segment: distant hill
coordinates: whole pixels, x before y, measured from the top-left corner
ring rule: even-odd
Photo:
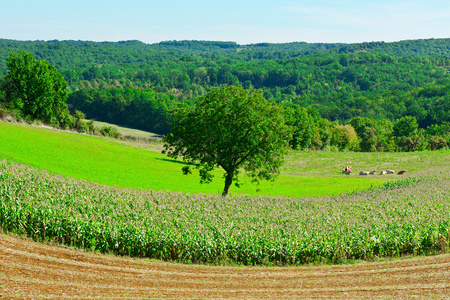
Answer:
[[[146,111],[138,110],[144,116],[134,122],[158,124],[160,129],[140,127],[136,128],[162,133],[167,131],[168,110],[179,101],[191,104],[200,96],[205,95],[210,88],[226,85],[241,85],[245,88],[263,89],[265,98],[278,102],[292,102],[317,111],[320,117],[343,122],[358,116],[394,120],[406,115],[416,116],[422,126],[435,122],[450,121],[450,116],[429,116],[433,110],[430,104],[440,100],[441,107],[447,107],[447,98],[439,100],[437,96],[424,100],[420,93],[422,89],[446,90],[450,79],[450,39],[409,40],[389,43],[385,42],[373,42],[349,44],[335,43],[312,43],[298,42],[274,44],[262,43],[245,45],[224,41],[168,41],[152,44],[146,44],[137,40],[116,42],[69,41],[21,41],[0,39],[0,76],[7,73],[6,60],[11,51],[23,50],[32,53],[34,57],[48,60],[64,76],[72,93],[68,101],[72,108],[84,111],[89,118],[94,117],[100,119],[99,114],[93,114],[88,107],[94,102],[115,107],[129,107],[142,94],[145,99],[151,98],[152,114]],[[121,110],[112,109],[109,117],[103,121],[129,125],[114,115]],[[74,91],[89,91],[83,94]],[[143,94],[137,90],[147,90]]]
[[[179,58],[186,55],[193,55],[210,58],[226,57],[244,61],[255,60],[287,59],[306,55],[329,54],[341,54],[361,52],[374,52],[399,56],[450,56],[450,39],[407,40],[396,42],[370,42],[350,44],[336,43],[309,43],[303,42],[281,43],[261,43],[245,45],[240,45],[234,42],[208,41],[168,41],[152,44],[147,44],[135,40],[115,42],[99,42],[66,40],[62,41],[55,40],[47,41],[21,41],[5,39],[0,39],[0,75],[6,71],[6,58],[12,50],[17,51],[22,49],[33,54],[37,58],[45,59],[59,68],[82,68],[94,65],[113,64],[130,64],[141,63],[151,60],[163,60],[175,57]]]

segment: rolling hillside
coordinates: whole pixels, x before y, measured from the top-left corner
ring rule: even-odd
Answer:
[[[13,124],[0,122],[0,158],[3,158],[66,176],[107,185],[140,189],[167,190],[194,193],[206,193],[219,194],[223,189],[222,171],[216,170],[213,183],[202,186],[196,173],[190,176],[183,175],[181,170],[184,163],[170,159],[159,153],[142,149],[142,144],[138,143],[125,146],[114,140],[65,132],[44,128]],[[350,155],[343,160],[339,159],[336,154],[329,157],[332,168],[326,167],[325,173],[321,170],[323,163],[315,166],[309,170],[307,176],[294,176],[305,171],[301,165],[296,165],[299,160],[308,159],[309,153],[292,152],[297,154],[293,157],[289,168],[274,182],[263,182],[258,186],[250,183],[250,179],[244,177],[241,188],[232,187],[230,193],[295,196],[318,196],[368,188],[373,185],[379,185],[389,179],[382,177],[365,178],[349,177],[342,177],[340,172],[342,163],[349,163],[357,160],[361,162],[361,168],[373,168],[360,160],[364,155],[359,158]],[[398,160],[393,166],[399,164]]]

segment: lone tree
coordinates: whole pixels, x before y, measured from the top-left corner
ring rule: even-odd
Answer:
[[[19,54],[12,52],[7,59],[8,70],[2,84],[2,89],[5,93],[4,103],[7,108],[20,110],[26,116],[43,121],[48,124],[63,125],[66,123],[69,115],[66,102],[68,95],[67,84],[62,75],[58,73],[55,67],[51,65],[45,60],[35,60],[31,54],[22,50]]]
[[[190,164],[182,169],[185,174],[191,173],[190,165],[196,164],[199,171],[201,184],[211,182],[213,176],[211,172],[216,165],[224,170],[225,185],[222,195],[226,196],[233,181],[238,186],[238,175],[241,168],[256,181],[262,179],[271,180],[277,176],[292,137],[292,128],[285,124],[283,110],[280,106],[269,102],[264,98],[261,90],[246,90],[241,87],[231,86],[215,89],[211,89],[206,96],[201,97],[194,107],[180,107],[173,111],[173,119],[171,132],[164,137],[164,153],[173,158],[181,157]]]

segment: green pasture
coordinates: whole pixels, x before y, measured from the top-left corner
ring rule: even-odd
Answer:
[[[186,176],[181,173],[183,162],[170,159],[158,152],[145,150],[140,147],[110,139],[55,130],[46,128],[0,122],[0,158],[24,164],[66,176],[112,186],[131,188],[135,189],[177,191],[191,193],[207,193],[220,194],[223,188],[222,172],[218,169],[211,184],[201,185],[196,174]],[[448,165],[448,151],[409,153],[379,153],[305,152],[293,151],[288,155],[285,167],[276,182],[263,182],[259,185],[253,185],[247,177],[242,178],[243,187],[238,188],[232,185],[231,194],[253,194],[303,197],[333,195],[356,190],[360,190],[380,185],[385,181],[398,179],[399,175],[383,176],[374,176],[342,175],[341,170],[344,165],[352,165],[355,171],[378,169],[382,167],[398,169],[403,168],[408,170],[408,174],[419,174],[425,164],[434,168]]]
[[[376,169],[378,174],[383,170],[391,169],[397,172],[400,170],[406,170],[405,176],[418,175],[450,168],[450,150],[444,149],[437,151],[399,152],[380,152],[376,153],[346,152],[314,151],[308,151],[304,152],[298,151],[292,151],[289,155],[283,169],[283,173],[291,175],[300,176],[334,175],[345,166],[352,166],[354,174],[351,176],[358,176],[360,171],[370,171]],[[400,177],[397,174],[394,178],[392,175],[389,179]],[[376,175],[377,178],[385,176]]]
[[[128,136],[140,138],[150,138],[159,137],[159,135],[145,131],[130,128],[117,125],[105,122],[95,121],[94,122],[94,126],[99,127],[105,126],[109,126],[116,129],[120,133],[124,136]]]

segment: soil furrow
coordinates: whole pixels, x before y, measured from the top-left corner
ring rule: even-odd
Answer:
[[[307,299],[322,298],[396,298],[401,299],[411,297],[425,298],[450,299],[450,254],[375,262],[356,263],[351,265],[295,267],[223,267],[199,265],[185,265],[145,259],[135,259],[90,253],[65,247],[36,243],[30,240],[6,235],[0,235],[0,299],[43,299],[47,298],[62,299],[88,299],[93,298],[112,299],[191,298],[265,299],[282,298],[288,299],[301,298]]]

